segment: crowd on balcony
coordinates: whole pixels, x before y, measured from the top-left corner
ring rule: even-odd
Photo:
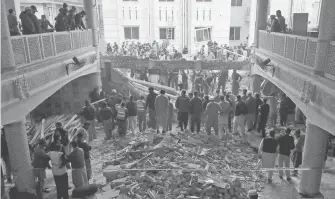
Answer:
[[[285,18],[282,16],[281,11],[282,10],[277,10],[276,13],[276,15],[270,15],[270,16],[267,22],[267,31],[270,32],[276,32],[287,33],[291,33],[291,31],[288,27],[287,29],[287,24],[285,22]]]
[[[42,15],[40,20],[34,13],[38,12],[37,7],[33,5],[29,7],[25,7],[24,11],[21,12],[19,16],[21,23],[19,22],[13,9],[9,9],[7,18],[9,27],[10,35],[13,36],[24,34],[24,35],[45,33],[46,32],[51,32],[58,31],[56,32],[76,30],[78,29],[82,30],[86,29],[85,25],[82,18],[86,15],[85,11],[80,11],[82,12],[77,13],[76,7],[72,6],[69,10],[68,6],[65,2],[62,8],[59,9],[59,13],[55,19],[55,25],[52,25],[46,17],[45,15]]]

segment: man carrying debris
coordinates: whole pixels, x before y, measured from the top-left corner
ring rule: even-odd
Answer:
[[[178,97],[175,103],[175,106],[178,110],[178,120],[179,126],[181,129],[181,131],[183,131],[187,129],[188,122],[188,118],[189,110],[190,100],[186,95],[186,90],[182,90],[181,92],[181,96]]]
[[[169,104],[169,101],[165,94],[165,90],[161,90],[160,93],[161,94],[157,96],[155,100],[155,106],[157,118],[157,133],[159,133],[159,127],[162,126],[162,133],[165,133],[167,130],[167,120]]]
[[[148,109],[149,117],[149,122],[148,126],[155,130],[156,126],[156,117],[155,104],[155,100],[157,96],[158,95],[154,92],[154,88],[152,87],[150,87],[149,90],[149,94],[147,96],[146,100],[146,104],[145,109]]]
[[[107,107],[107,103],[106,102],[102,102],[101,104],[101,108],[99,112],[99,116],[102,122],[104,128],[105,136],[106,134],[105,140],[107,140],[111,139],[113,128],[114,130],[114,125],[112,117],[113,117],[113,112],[111,108],[109,107]]]
[[[203,112],[202,107],[202,102],[200,98],[198,96],[198,92],[196,91],[194,91],[194,99],[193,97],[190,101],[190,108],[191,120],[191,124],[190,128],[192,133],[194,132],[194,126],[196,123],[197,127],[197,133],[200,133],[201,120],[202,112]]]
[[[78,147],[78,143],[76,141],[72,141],[71,144],[73,151],[69,154],[68,159],[68,160],[71,164],[72,170],[72,181],[76,189],[77,188],[83,187],[87,185],[88,185],[87,172],[86,174],[85,162],[84,153],[83,149],[82,149]]]
[[[269,137],[263,139],[260,144],[258,152],[259,158],[261,159],[262,165],[263,168],[267,168],[272,169],[274,168],[277,155],[277,150],[278,142],[275,138],[275,131],[273,130],[272,129],[269,133]],[[268,183],[272,183],[272,179],[273,171],[268,171]]]
[[[246,116],[248,112],[248,110],[247,106],[244,101],[243,102],[240,95],[237,95],[236,98],[237,100],[235,108],[234,126],[234,133],[237,133],[238,131],[238,126],[240,129],[241,134],[244,138],[245,143],[246,141],[245,126]]]
[[[88,100],[85,100],[85,106],[80,114],[83,117],[84,121],[85,122],[90,123],[89,130],[88,128],[89,137],[89,141],[93,141],[91,140],[96,139],[95,121],[95,110],[94,106],[90,104]]]
[[[207,115],[206,127],[206,131],[209,136],[211,133],[211,129],[213,126],[215,133],[215,135],[218,136],[218,118],[219,114],[221,111],[221,109],[218,103],[214,102],[214,98],[211,98],[209,103],[208,104],[204,113],[206,115]]]
[[[127,124],[128,114],[128,110],[124,101],[122,101],[120,105],[116,107],[117,111],[117,120],[118,130],[119,136],[123,139],[125,136],[127,132]]]
[[[139,131],[142,132],[146,129],[146,114],[145,105],[144,96],[140,96],[140,99],[136,101],[137,105],[138,122],[139,124]]]
[[[84,134],[81,133],[77,134],[77,139],[78,147],[82,149],[83,149],[84,153],[85,163],[87,176],[88,182],[91,179],[92,173],[91,163],[90,158],[90,154],[91,146],[89,146],[86,142],[85,143],[83,139],[83,135]]]

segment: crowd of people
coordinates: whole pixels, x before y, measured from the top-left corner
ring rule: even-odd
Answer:
[[[270,15],[270,16],[267,22],[267,31],[270,32],[276,32],[287,33],[291,33],[291,29],[287,28],[287,24],[285,22],[285,18],[282,16],[281,11],[281,10],[277,10],[276,13],[276,15]]]
[[[29,7],[25,7],[24,11],[21,12],[19,16],[21,23],[18,22],[15,11],[12,9],[8,9],[8,16],[7,16],[10,33],[11,36],[21,35],[21,33],[25,35],[32,34],[37,34],[56,31],[59,32],[64,31],[68,31],[80,29],[81,30],[86,29],[85,25],[82,18],[86,15],[85,11],[77,12],[76,6],[72,6],[69,10],[67,3],[64,3],[62,8],[59,9],[59,13],[55,19],[55,25],[52,25],[46,17],[45,15],[41,15],[41,19],[38,19],[36,15],[37,10],[36,6],[33,5]]]

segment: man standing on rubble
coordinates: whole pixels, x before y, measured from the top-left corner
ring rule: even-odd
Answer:
[[[291,149],[292,151],[295,147],[294,143],[294,139],[291,135],[290,137],[291,130],[290,128],[286,128],[285,131],[285,135],[283,135],[278,138],[279,150],[279,154],[278,163],[280,168],[284,167],[289,168],[290,166],[290,161]],[[290,173],[290,171],[289,170],[285,170],[286,178],[289,182],[291,180]],[[283,179],[283,171],[281,170],[279,170],[279,175],[280,179]]]
[[[262,164],[262,168],[267,168],[272,169],[274,168],[277,155],[277,150],[278,142],[275,138],[275,131],[273,130],[272,129],[269,133],[269,137],[263,139],[260,144],[258,152],[259,157],[261,160]],[[268,171],[268,183],[272,183],[272,179],[273,171]]]
[[[136,101],[137,105],[138,120],[139,126],[139,131],[142,132],[146,129],[146,115],[145,104],[146,104],[144,100],[144,96],[140,96],[140,99]]]
[[[69,142],[68,133],[63,127],[61,122],[58,122],[55,124],[56,128],[55,132],[59,132],[60,136],[61,136],[60,141],[60,142],[63,146],[64,150],[66,154],[69,154],[70,150],[69,152]]]
[[[197,127],[197,133],[200,133],[201,120],[202,112],[203,112],[202,107],[202,102],[200,98],[198,96],[198,91],[194,91],[194,99],[193,97],[190,101],[190,108],[191,120],[191,124],[190,129],[193,134],[194,130],[194,126],[196,123]]]
[[[228,139],[228,122],[230,110],[230,103],[226,100],[224,96],[221,96],[220,99],[219,105],[221,109],[220,115],[219,118],[219,128],[220,140],[225,132],[225,145],[227,145]]]
[[[112,117],[113,123],[116,119],[116,112],[117,114],[116,108],[116,104],[120,104],[122,100],[117,94],[117,92],[114,88],[113,90],[112,88],[111,95],[107,100],[107,104],[109,108],[110,107],[112,111],[113,115],[112,113]]]
[[[107,140],[111,139],[112,133],[113,128],[114,130],[114,124],[112,116],[113,116],[113,112],[111,108],[107,106],[107,104],[106,102],[102,102],[101,104],[101,108],[98,115],[102,122],[105,134],[106,135],[105,140]]]
[[[190,100],[186,95],[186,90],[182,90],[181,92],[181,96],[178,97],[175,103],[175,106],[178,110],[178,120],[179,126],[181,129],[181,131],[183,131],[187,129],[188,122],[188,118],[189,110]]]
[[[77,139],[78,147],[82,149],[83,149],[84,153],[85,163],[87,176],[88,182],[91,179],[92,173],[91,163],[90,158],[90,154],[91,146],[89,146],[86,142],[85,143],[83,139],[83,135],[82,133],[78,133],[77,135]]]
[[[134,101],[133,96],[131,96],[130,95],[129,100],[126,104],[126,108],[128,109],[128,118],[130,132],[131,130],[134,135],[135,133],[135,132],[137,124],[136,125],[137,121],[137,105]]]
[[[95,110],[94,106],[90,104],[88,100],[85,100],[85,106],[80,114],[83,117],[84,121],[90,123],[89,130],[88,128],[89,137],[89,141],[93,141],[91,140],[96,139],[95,121]]]
[[[167,119],[169,107],[169,100],[167,96],[165,94],[165,90],[161,90],[160,93],[161,94],[157,96],[155,100],[155,106],[157,118],[157,126],[156,124],[157,129],[157,133],[159,133],[159,129],[161,125],[162,127],[162,133],[165,133],[167,130]]]
[[[236,98],[237,100],[235,109],[234,126],[234,133],[237,133],[238,127],[240,127],[240,131],[242,136],[244,137],[244,141],[246,142],[245,126],[246,116],[248,112],[248,110],[247,106],[244,101],[243,102],[240,95],[237,95]]]
[[[211,133],[211,129],[213,126],[215,133],[215,135],[218,136],[218,118],[219,114],[221,111],[221,109],[218,103],[214,102],[214,98],[211,98],[209,103],[208,104],[204,113],[206,115],[207,115],[206,127],[206,131],[209,136]]]
[[[149,116],[149,120],[148,127],[152,127],[150,128],[154,129],[156,128],[156,117],[155,104],[155,100],[157,96],[158,95],[154,92],[154,88],[152,87],[150,87],[149,90],[149,94],[147,95],[146,102],[146,109],[148,109]]]
[[[228,78],[228,70],[224,69],[222,70],[221,71],[219,77],[218,85],[217,90],[223,89],[222,90],[222,94],[225,90],[226,82]]]
[[[252,129],[253,129],[255,120],[255,116],[257,108],[256,101],[257,100],[253,97],[251,92],[248,93],[248,99],[247,97],[246,103],[248,111],[247,118],[247,129],[249,133]]]

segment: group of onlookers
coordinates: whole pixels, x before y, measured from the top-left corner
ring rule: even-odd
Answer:
[[[267,26],[267,30],[270,32],[279,32],[286,33],[287,31],[287,24],[285,23],[285,19],[282,15],[280,10],[277,10],[276,13],[276,15],[270,15],[270,18],[268,19]]]
[[[28,34],[36,34],[48,32],[53,32],[54,30],[58,32],[63,31],[67,31],[79,29],[86,29],[85,25],[82,18],[86,15],[85,11],[78,12],[77,14],[76,7],[72,6],[72,8],[68,10],[68,6],[65,2],[62,8],[59,9],[59,13],[55,19],[55,25],[53,26],[43,14],[39,20],[36,15],[37,10],[36,6],[33,5],[29,7],[25,7],[24,11],[20,13],[19,17],[22,21],[19,24],[17,18],[13,9],[9,9],[7,18],[10,32],[10,36],[20,35],[21,33],[25,35]]]

